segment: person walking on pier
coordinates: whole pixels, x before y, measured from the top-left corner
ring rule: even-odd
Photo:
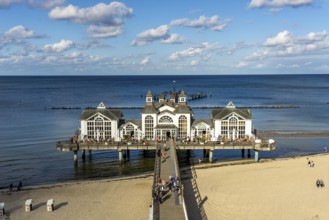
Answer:
[[[163,148],[161,152],[162,156],[162,162],[164,163],[166,160],[165,155],[166,157],[166,153]]]

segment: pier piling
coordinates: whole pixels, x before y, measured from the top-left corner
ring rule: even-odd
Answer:
[[[77,164],[78,162],[78,151],[76,150],[74,150],[74,158],[73,156],[74,160],[74,164]]]
[[[258,162],[259,160],[259,152],[256,150],[254,150],[255,154],[254,152],[255,156],[255,162]]]
[[[209,149],[209,162],[212,163],[213,161],[213,153],[214,149]]]
[[[119,156],[118,154],[119,158],[119,160],[122,164],[123,158],[123,154],[122,149],[119,149],[118,152]]]
[[[126,154],[127,152],[127,157],[129,160],[130,156],[130,150],[128,148]]]

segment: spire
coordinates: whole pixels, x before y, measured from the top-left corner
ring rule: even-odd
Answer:
[[[232,104],[234,103],[230,101],[227,105],[226,108],[232,108],[230,109],[235,108],[236,108],[234,104]]]
[[[164,100],[164,95],[162,94],[160,94],[159,98],[159,102],[165,101]]]
[[[186,96],[183,90],[182,90],[180,94],[179,95],[179,104],[186,104]]]
[[[97,108],[98,109],[106,109],[106,108],[103,102],[100,102],[100,103]]]
[[[172,93],[170,97],[170,101],[174,103],[176,102],[176,93]]]
[[[152,103],[153,103],[153,95],[150,90],[147,92],[146,98],[146,102],[147,104]]]

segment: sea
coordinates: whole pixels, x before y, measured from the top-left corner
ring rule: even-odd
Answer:
[[[80,114],[85,107],[96,107],[101,101],[108,107],[121,107],[125,119],[141,119],[140,109],[130,107],[142,107],[145,103],[145,96],[148,90],[158,94],[164,91],[183,90],[188,94],[205,93],[209,97],[187,102],[193,109],[194,118],[210,118],[211,109],[198,107],[224,106],[231,101],[238,107],[249,106],[289,106],[295,108],[252,108],[253,128],[261,132],[293,133],[306,132],[329,132],[329,75],[219,75],[179,76],[175,75],[159,76],[0,76],[0,189],[6,188],[12,183],[15,187],[21,180],[24,186],[51,184],[72,181],[118,177],[152,173],[154,166],[154,152],[132,151],[129,159],[121,165],[118,160],[118,153],[114,151],[94,151],[83,160],[79,155],[78,167],[73,165],[73,152],[60,152],[56,150],[56,142],[69,139],[79,127]],[[325,146],[329,148],[329,137],[303,138],[294,138],[276,138],[277,148],[273,152],[260,152],[260,158],[279,158],[322,153]],[[240,151],[232,150],[216,150],[214,154],[215,162],[234,160],[242,160]],[[192,163],[203,157],[203,152],[195,150],[189,155],[183,152],[178,153],[181,163]]]

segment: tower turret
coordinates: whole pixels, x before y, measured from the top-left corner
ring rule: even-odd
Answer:
[[[153,101],[153,95],[150,90],[149,90],[146,96],[146,104],[148,105],[152,105]]]
[[[186,105],[186,96],[183,90],[182,90],[180,94],[179,95],[179,100],[178,101],[180,105]]]

